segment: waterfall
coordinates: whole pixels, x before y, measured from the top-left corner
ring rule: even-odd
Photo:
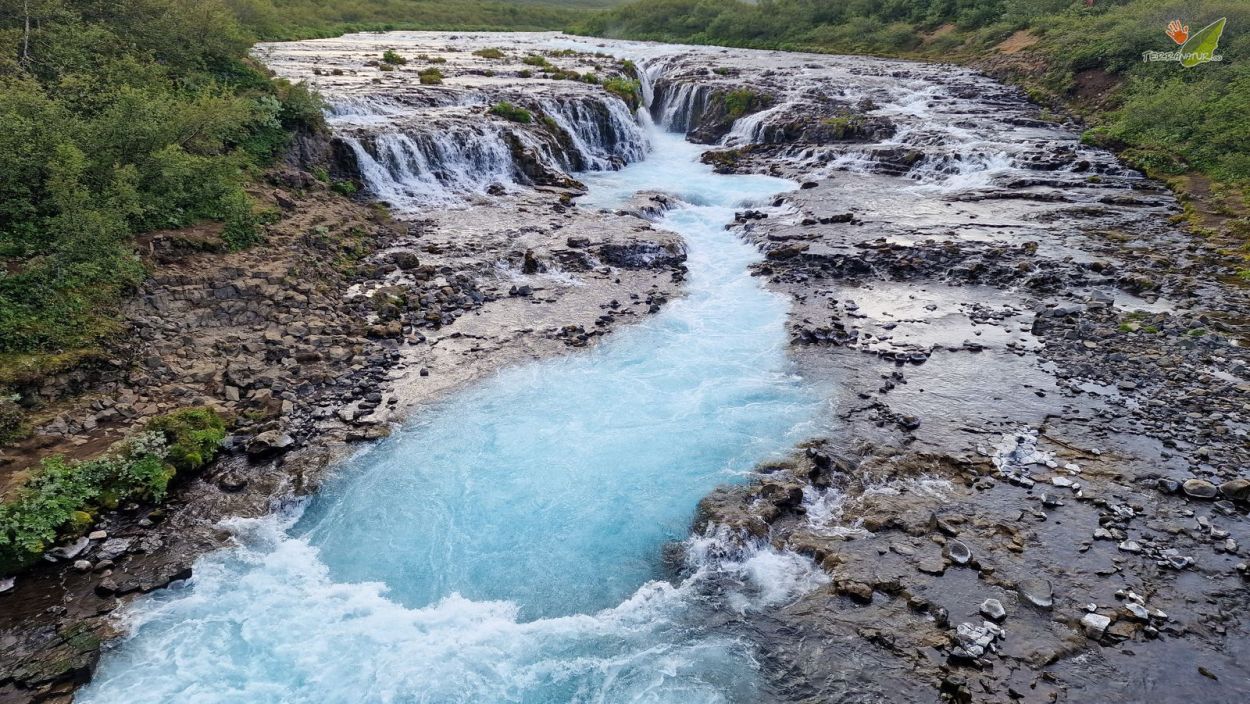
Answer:
[[[536,118],[530,124],[508,123],[481,112],[487,101],[480,95],[431,91],[430,105],[413,107],[370,96],[356,96],[333,103],[326,112],[332,125],[344,128],[340,138],[356,157],[358,175],[370,194],[404,210],[433,205],[448,206],[463,202],[466,195],[483,194],[491,185],[518,186],[555,181],[572,171],[613,170],[642,159],[649,148],[645,129],[623,101],[607,94],[588,96],[547,96],[525,100],[514,96],[513,102],[524,105]]]
[[[674,84],[661,81],[655,84],[652,102],[650,106],[651,114],[657,125],[668,131],[689,132],[695,125],[706,108],[713,89],[710,85],[685,82]]]
[[[405,132],[383,132],[369,139],[345,136],[344,140],[356,156],[361,179],[373,195],[399,208],[407,209],[430,204],[454,204],[465,194],[484,193],[492,183],[512,184],[517,182],[516,166],[503,130],[490,123],[478,125],[460,125],[435,131]]]

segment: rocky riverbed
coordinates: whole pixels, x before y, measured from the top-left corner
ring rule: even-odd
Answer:
[[[194,557],[226,540],[213,526],[223,517],[259,515],[310,489],[358,442],[377,438],[408,412],[507,364],[584,347],[622,323],[639,320],[682,292],[684,245],[648,221],[672,199],[650,192],[618,212],[580,206],[576,169],[616,167],[644,156],[646,132],[629,114],[635,99],[657,125],[711,146],[703,160],[720,172],[782,175],[802,185],[765,209],[741,209],[732,230],[766,253],[754,273],[790,302],[790,352],[803,375],[829,390],[823,420],[790,458],[761,466],[751,481],[714,492],[699,507],[695,531],[730,530],[743,543],[766,543],[807,556],[827,572],[828,584],[782,607],[725,619],[724,631],[756,642],[768,699],[779,701],[1243,701],[1250,688],[1250,640],[1245,617],[1250,537],[1250,361],[1246,290],[1229,276],[1233,262],[1177,225],[1178,206],[1166,190],[1092,148],[1014,91],[960,68],[850,58],[571,40],[560,36],[415,33],[267,46],[259,54],[284,76],[311,79],[332,101],[333,140],[307,140],[257,194],[281,214],[261,249],[211,254],[215,232],[158,233],[147,246],[156,274],[130,307],[131,342],[99,366],[31,389],[49,404],[35,439],[4,454],[6,480],[53,451],[86,457],[151,415],[182,405],[214,405],[239,418],[228,455],[160,508],[134,506],[105,517],[85,543],[73,542],[0,594],[0,701],[68,701],[118,627],[111,613],[130,597],[187,577]],[[403,216],[335,195],[325,180],[352,180]],[[602,87],[611,78],[639,82],[633,99]],[[523,122],[490,111],[504,101],[531,116]],[[380,66],[389,47],[410,63]]]
[[[735,229],[768,253],[756,273],[791,299],[792,352],[808,376],[835,381],[828,424],[788,461],[762,466],[759,480],[706,498],[696,527],[731,525],[748,536],[812,556],[830,575],[830,585],[742,627],[760,642],[776,696],[784,701],[1186,701],[1240,702],[1250,684],[1250,638],[1243,613],[1248,585],[1246,503],[1250,496],[1250,361],[1246,288],[1229,277],[1237,262],[1175,226],[1178,207],[1164,189],[1122,168],[1108,154],[1084,148],[1012,91],[963,70],[899,64],[860,68],[867,80],[793,81],[795,73],[819,73],[816,61],[754,69],[734,62],[706,67],[700,59],[673,59],[666,91],[694,107],[676,108],[693,139],[722,139],[704,160],[725,172],[764,172],[801,180],[802,190],[778,200],[783,214],[740,211]],[[771,106],[727,130],[702,79],[708,71]],[[880,75],[903,84],[882,90]]]

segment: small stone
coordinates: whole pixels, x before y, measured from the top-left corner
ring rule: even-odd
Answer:
[[[268,430],[257,435],[249,441],[246,447],[247,453],[253,457],[262,457],[289,450],[295,443],[294,437],[276,430]]]
[[[993,621],[998,622],[1006,618],[1007,612],[999,600],[990,598],[982,602],[979,608],[980,613]]]
[[[1149,610],[1144,606],[1136,602],[1129,602],[1125,604],[1125,609],[1136,619],[1143,622],[1149,622]]]
[[[1026,601],[1040,608],[1051,608],[1053,604],[1053,587],[1049,581],[1038,578],[1031,578],[1023,581],[1017,585],[1017,591]]]
[[[1238,478],[1223,483],[1218,487],[1221,494],[1229,499],[1236,501],[1250,501],[1250,479]]]
[[[969,547],[959,540],[950,540],[946,547],[946,554],[953,563],[960,565],[967,565],[971,560],[973,555]]]
[[[1143,552],[1143,548],[1138,542],[1131,540],[1127,540],[1120,543],[1117,547],[1122,551],[1136,554]]]
[[[88,537],[81,537],[72,543],[49,550],[46,554],[55,560],[72,560],[76,558],[86,550],[90,543]]]
[[[1182,489],[1185,494],[1192,498],[1208,500],[1216,497],[1219,490],[1213,483],[1200,479],[1192,478],[1185,481],[1182,485]]]
[[[947,565],[944,560],[937,558],[929,558],[919,561],[917,568],[920,572],[931,575],[940,576],[944,573]]]
[[[115,560],[130,550],[132,540],[128,538],[113,538],[104,542],[100,547],[97,555],[98,559],[105,560]]]
[[[103,579],[95,586],[94,590],[97,595],[103,597],[108,597],[118,593],[119,587],[113,579],[107,577]]]
[[[108,533],[104,530],[98,530],[90,532],[87,536],[89,540],[94,541],[104,540],[108,538]]]
[[[84,559],[75,561],[73,565],[74,569],[78,571],[83,573],[91,571],[93,567],[91,562]]]
[[[9,592],[15,588],[15,577],[8,577],[6,578],[0,579],[0,594]]]
[[[1088,638],[1095,639],[1101,638],[1111,623],[1110,617],[1095,613],[1089,613],[1082,617],[1081,623]]]
[[[1181,488],[1181,483],[1173,479],[1161,478],[1156,481],[1156,489],[1163,493],[1170,494],[1177,493]]]

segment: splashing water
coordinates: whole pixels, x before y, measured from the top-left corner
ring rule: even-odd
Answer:
[[[751,648],[732,634],[709,626],[715,612],[744,612],[783,602],[825,579],[808,560],[716,532],[686,540],[686,576],[670,583],[660,560],[662,545],[686,537],[695,504],[703,495],[795,441],[816,411],[818,395],[793,376],[784,357],[786,301],[761,289],[746,270],[759,254],[724,229],[736,205],[761,203],[793,184],[773,178],[717,175],[698,162],[699,149],[672,135],[652,135],[652,157],[620,171],[580,175],[592,188],[582,207],[614,206],[641,189],[664,189],[686,202],[656,224],[684,235],[690,249],[688,293],[650,320],[617,335],[585,354],[509,370],[414,419],[404,430],[345,465],[317,497],[287,516],[231,524],[240,545],[200,559],[190,584],[142,599],[127,611],[132,635],[105,655],[95,682],[79,696],[81,704],[165,702],[195,703],[524,702],[748,702],[760,698]]]

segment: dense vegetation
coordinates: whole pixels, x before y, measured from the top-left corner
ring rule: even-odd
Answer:
[[[205,219],[224,221],[223,238],[232,246],[243,246],[255,240],[257,216],[243,189],[252,171],[284,149],[292,130],[321,123],[320,102],[304,88],[273,80],[245,57],[252,40],[220,0],[0,0],[0,154],[0,260],[0,354],[47,352],[86,346],[111,327],[108,311],[145,273],[133,251],[132,236],[146,231],[186,226]]]
[[[91,525],[99,511],[116,509],[124,501],[158,501],[164,497],[170,482],[177,473],[198,470],[214,457],[225,434],[225,422],[213,411],[199,407],[152,419],[142,432],[127,439],[103,456],[80,462],[70,462],[58,456],[44,460],[38,472],[20,489],[12,500],[0,504],[0,577],[33,564],[57,539],[79,535]]]
[[[997,54],[996,47],[1020,30],[1028,30],[1026,55],[1043,60],[1040,69],[1021,62],[1015,76],[1041,98],[1057,97],[1086,115],[1093,127],[1087,138],[1116,148],[1134,163],[1162,177],[1195,171],[1227,184],[1245,184],[1250,176],[1250,48],[1250,4],[1240,0],[1098,0],[1090,7],[1082,0],[765,0],[753,4],[732,0],[640,0],[582,22],[577,31],[595,35],[750,47],[983,61]],[[1176,50],[1164,31],[1169,21],[1180,17],[1194,31],[1223,16],[1229,19],[1219,50],[1225,60],[1184,69],[1179,63],[1145,63],[1142,52]]]

